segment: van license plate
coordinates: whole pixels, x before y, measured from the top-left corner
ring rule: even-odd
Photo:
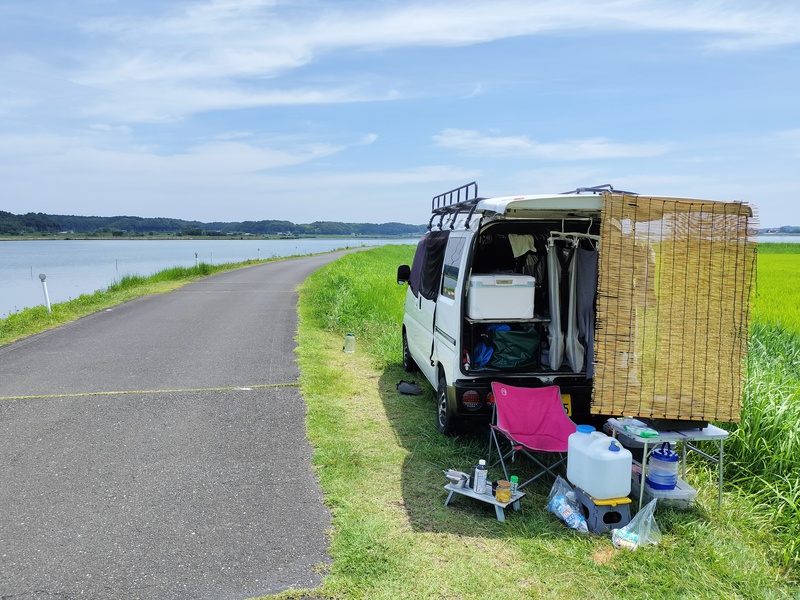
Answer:
[[[572,411],[571,394],[562,394],[561,399],[565,410],[567,415],[571,417],[572,415]]]

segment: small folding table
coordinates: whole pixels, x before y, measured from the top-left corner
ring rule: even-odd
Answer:
[[[444,489],[450,492],[445,502],[445,506],[449,505],[454,495],[459,494],[494,505],[497,519],[502,522],[505,521],[504,509],[511,504],[514,510],[520,510],[519,500],[526,494],[518,491],[509,502],[499,502],[491,492],[482,494],[477,493],[469,487],[458,487],[452,484],[445,484]],[[487,488],[491,491],[491,486]]]

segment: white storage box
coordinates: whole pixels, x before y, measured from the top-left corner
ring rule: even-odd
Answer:
[[[698,492],[682,479],[678,476],[676,487],[671,490],[657,490],[652,488],[649,484],[645,483],[644,494],[644,503],[651,501],[654,497],[658,499],[657,506],[668,506],[681,509],[687,509],[692,507]],[[633,465],[631,487],[631,495],[638,498],[640,489],[641,469],[640,465]]]
[[[534,289],[535,279],[530,276],[513,274],[507,275],[471,275],[467,301],[467,318],[480,320],[525,319],[532,319],[534,314]]]

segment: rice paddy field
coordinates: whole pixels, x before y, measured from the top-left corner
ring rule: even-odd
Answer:
[[[782,244],[760,244],[758,252],[758,273],[754,306],[754,317],[758,323],[771,324],[800,336],[800,244]]]

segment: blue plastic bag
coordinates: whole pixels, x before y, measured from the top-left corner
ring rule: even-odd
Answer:
[[[473,354],[473,365],[475,369],[483,368],[490,360],[493,354],[493,348],[481,342],[479,342],[474,349]]]

